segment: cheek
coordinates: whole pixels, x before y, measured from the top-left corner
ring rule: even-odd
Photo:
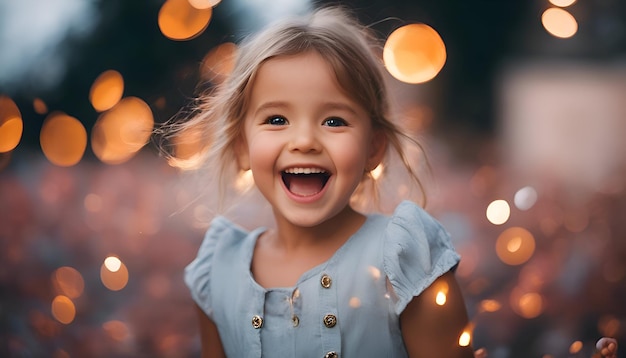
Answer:
[[[276,141],[269,140],[260,135],[258,135],[249,141],[249,148],[250,165],[253,172],[263,170],[273,170],[274,164],[279,152],[279,149]]]
[[[335,152],[336,164],[341,166],[345,170],[355,175],[360,179],[365,169],[368,153],[367,146],[362,138],[350,138],[350,141],[342,141],[336,144]]]

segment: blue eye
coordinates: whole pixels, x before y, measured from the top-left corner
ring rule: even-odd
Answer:
[[[323,125],[325,125],[331,127],[335,127],[346,126],[347,124],[343,119],[336,117],[331,117],[324,120]]]
[[[288,124],[288,123],[287,119],[281,116],[278,116],[274,115],[276,116],[271,116],[266,119],[265,122],[266,124],[279,126]]]

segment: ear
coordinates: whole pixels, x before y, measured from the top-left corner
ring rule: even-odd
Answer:
[[[388,140],[386,135],[384,131],[379,129],[373,133],[368,155],[366,166],[365,170],[370,171],[376,168],[382,161],[386,153],[388,145]]]
[[[242,136],[236,140],[234,144],[235,154],[239,170],[246,171],[250,169],[250,162],[248,146],[246,140]]]

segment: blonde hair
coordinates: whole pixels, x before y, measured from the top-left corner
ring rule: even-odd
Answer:
[[[263,63],[275,57],[294,55],[310,51],[318,52],[331,66],[342,89],[369,114],[374,129],[382,131],[402,162],[412,180],[417,184],[422,195],[424,189],[415,171],[411,166],[403,149],[402,140],[408,140],[421,149],[420,144],[404,133],[388,118],[390,110],[379,53],[380,45],[372,32],[358,22],[348,9],[334,6],[322,8],[307,16],[280,21],[244,41],[239,48],[233,71],[225,81],[217,85],[209,92],[199,97],[190,119],[184,122],[165,123],[164,130],[167,141],[188,130],[197,131],[204,147],[194,160],[184,160],[169,154],[170,163],[184,169],[198,169],[203,165],[213,173],[217,173],[220,192],[224,194],[229,182],[238,174],[236,144],[243,134],[243,124],[250,96],[251,88],[258,70]]]

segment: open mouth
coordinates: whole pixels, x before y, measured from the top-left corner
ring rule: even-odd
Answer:
[[[290,168],[281,172],[282,179],[286,188],[293,194],[299,196],[310,196],[320,193],[330,178],[330,174],[324,170],[319,168]]]

